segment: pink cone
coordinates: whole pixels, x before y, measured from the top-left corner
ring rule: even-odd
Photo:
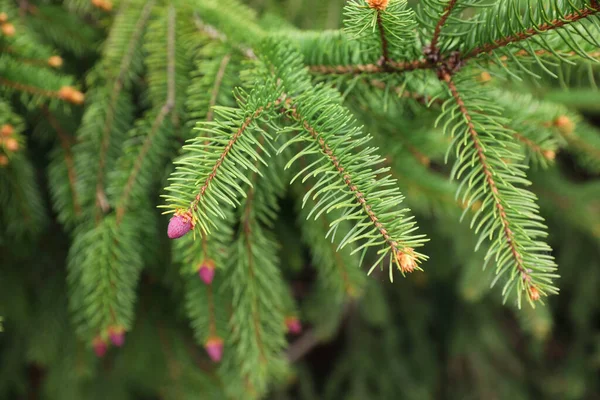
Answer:
[[[204,347],[205,347],[207,353],[213,362],[218,362],[222,359],[223,351],[223,340],[218,337],[213,337],[208,339]]]
[[[168,237],[171,239],[176,239],[181,237],[188,233],[193,227],[192,218],[189,212],[185,214],[177,214],[172,217],[169,222],[168,229]]]
[[[93,340],[93,348],[96,355],[96,356],[100,358],[104,356],[107,350],[108,346],[106,342],[102,339],[98,337]]]
[[[109,336],[112,343],[114,345],[118,347],[122,347],[124,345],[125,339],[125,330],[122,328],[112,328],[110,329],[109,330]]]
[[[203,261],[198,271],[198,273],[200,277],[206,285],[210,285],[212,282],[214,278],[215,272],[215,266],[213,261],[209,259],[208,259],[204,261]]]
[[[296,335],[301,333],[302,331],[302,326],[298,318],[296,317],[286,317],[285,322],[288,332]]]

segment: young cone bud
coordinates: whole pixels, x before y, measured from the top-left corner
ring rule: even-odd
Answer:
[[[107,0],[92,0],[91,3],[96,7],[104,11],[108,12],[112,10],[113,5],[111,1]]]
[[[190,212],[185,212],[181,213],[176,213],[170,220],[168,226],[168,237],[171,239],[176,239],[181,237],[188,233],[193,227],[193,218]]]
[[[8,16],[5,12],[1,12],[0,15],[0,23],[6,23],[4,22],[8,21]]]
[[[545,159],[546,158],[548,160],[554,160],[556,156],[556,155],[555,151],[551,150],[544,150],[542,153]]]
[[[575,124],[573,122],[569,117],[563,115],[561,116],[560,116],[554,120],[554,125],[564,134],[572,134],[575,128]]]
[[[48,60],[48,65],[54,68],[57,68],[63,65],[63,59],[59,56],[51,56]]]
[[[379,11],[383,11],[387,8],[389,0],[367,0],[367,2],[370,8],[375,9]]]
[[[198,268],[198,273],[200,277],[206,285],[210,285],[214,279],[215,271],[215,266],[214,261],[210,259],[205,259],[201,264],[199,270]]]
[[[302,326],[300,320],[295,316],[285,317],[285,324],[289,333],[296,335],[301,333],[302,331]]]
[[[9,151],[14,152],[18,150],[19,148],[19,144],[17,140],[11,137],[4,139],[4,147]]]
[[[5,36],[14,36],[14,35],[16,31],[14,25],[10,23],[3,23],[0,29]]]
[[[121,327],[110,327],[108,330],[109,336],[112,343],[114,345],[118,347],[122,347],[124,345],[125,339],[125,329]]]
[[[9,161],[8,157],[6,155],[2,154],[0,154],[0,167],[4,167],[4,166],[8,165]]]
[[[529,290],[529,296],[532,301],[538,301],[540,298],[540,293],[538,289],[534,286],[531,286]]]
[[[96,337],[93,341],[92,343],[94,351],[97,357],[101,357],[100,358],[104,356],[108,348],[108,346],[106,342],[101,338],[100,337]]]
[[[204,347],[207,353],[213,362],[218,362],[222,359],[223,351],[223,340],[218,337],[210,337],[206,342]]]
[[[69,86],[65,86],[60,89],[58,93],[58,97],[63,100],[78,105],[83,104],[85,97],[83,93]]]
[[[410,273],[414,271],[417,266],[416,261],[414,255],[408,253],[412,251],[412,248],[406,248],[404,251],[398,250],[396,255],[398,267],[403,273]]]
[[[8,124],[4,124],[0,129],[0,136],[6,137],[10,136],[14,133],[14,129],[12,125]]]

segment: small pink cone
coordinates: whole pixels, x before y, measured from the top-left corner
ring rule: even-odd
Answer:
[[[285,322],[288,332],[295,335],[300,334],[302,331],[302,326],[298,318],[293,316],[291,317],[286,317]]]
[[[176,239],[181,237],[188,233],[193,227],[193,220],[191,214],[189,212],[181,214],[176,214],[170,219],[168,227],[168,237],[171,239]]]
[[[102,339],[100,337],[96,337],[93,341],[93,345],[94,351],[97,357],[102,358],[105,354],[107,350],[108,346],[106,342]]]
[[[121,347],[124,345],[125,339],[125,331],[123,328],[117,327],[115,328],[109,328],[109,336],[112,343],[114,345],[117,347]]]
[[[204,347],[205,347],[207,353],[213,362],[218,362],[222,359],[223,351],[223,340],[218,337],[213,337],[208,339]]]
[[[206,285],[210,285],[212,282],[214,278],[215,272],[215,266],[213,261],[209,259],[208,259],[204,261],[203,261],[198,271],[198,273],[200,277]]]

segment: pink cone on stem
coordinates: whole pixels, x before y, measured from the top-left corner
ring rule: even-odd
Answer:
[[[215,264],[213,260],[209,259],[205,259],[201,264],[198,270],[199,277],[201,278],[206,285],[210,285],[214,279],[215,271]]]
[[[101,338],[99,337],[95,337],[92,343],[94,351],[97,357],[101,357],[100,358],[104,356],[107,350],[108,346],[106,342]]]
[[[210,337],[206,342],[204,346],[209,356],[213,362],[218,362],[222,359],[223,351],[223,340],[218,337]]]
[[[121,327],[110,327],[108,330],[109,336],[112,343],[114,345],[118,347],[122,347],[124,345],[125,339],[125,329]]]
[[[302,326],[299,319],[295,316],[285,317],[285,324],[289,333],[294,334],[300,334],[302,331]]]
[[[194,226],[193,222],[193,218],[190,211],[185,212],[179,212],[174,215],[170,220],[168,226],[168,237],[171,239],[176,239],[181,237],[188,233]]]

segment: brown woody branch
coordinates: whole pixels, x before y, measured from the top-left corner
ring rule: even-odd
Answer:
[[[1,85],[23,92],[35,95],[39,95],[44,97],[53,98],[60,98],[59,92],[57,91],[46,90],[33,86],[11,81],[7,79],[0,77],[0,85]]]

